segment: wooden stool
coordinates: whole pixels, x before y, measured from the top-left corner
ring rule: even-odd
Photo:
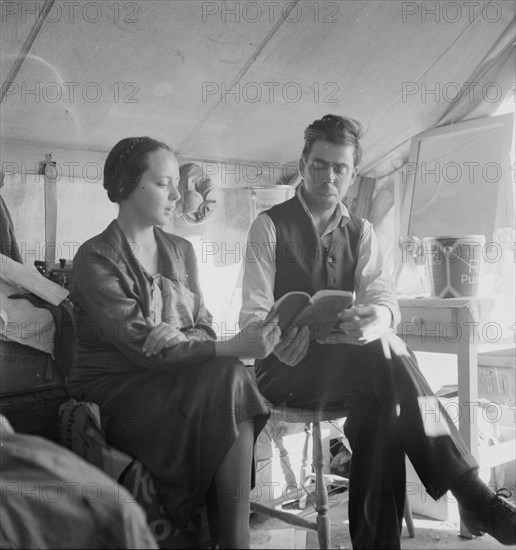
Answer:
[[[347,411],[324,411],[271,406],[271,420],[276,421],[281,420],[288,423],[304,423],[306,427],[305,431],[306,437],[303,449],[303,465],[300,477],[300,483],[303,488],[307,479],[315,477],[315,497],[317,517],[315,522],[281,510],[255,502],[251,502],[251,511],[267,516],[279,519],[291,525],[315,530],[318,535],[320,549],[328,549],[331,545],[331,526],[329,514],[328,494],[325,481],[325,477],[330,479],[331,483],[340,486],[347,486],[350,481],[339,476],[325,476],[323,471],[324,467],[324,458],[320,422],[335,420],[347,416]],[[307,464],[308,442],[310,435],[309,425],[312,425],[313,465],[315,476],[306,475],[305,468]],[[408,500],[406,498],[404,516],[410,538],[415,538],[414,524]]]

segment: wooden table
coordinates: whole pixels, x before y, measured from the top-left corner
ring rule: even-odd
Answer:
[[[459,431],[472,455],[480,462],[478,442],[478,347],[482,340],[483,329],[482,314],[488,314],[493,302],[487,299],[459,298],[444,299],[438,298],[399,298],[401,320],[396,332],[412,350],[436,353],[449,353],[457,355],[458,375],[458,397]],[[461,524],[461,535],[471,538],[471,534]]]
[[[458,377],[459,431],[471,453],[478,461],[478,427],[476,406],[478,406],[478,371],[477,358],[479,342],[482,336],[482,329],[479,312],[489,309],[490,301],[461,298],[442,299],[438,298],[400,298],[399,303],[401,314],[401,321],[396,332],[412,350],[436,353],[457,354]]]

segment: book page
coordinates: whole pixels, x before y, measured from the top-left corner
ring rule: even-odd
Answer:
[[[307,293],[301,292],[291,292],[281,297],[275,304],[274,304],[266,318],[265,323],[269,321],[276,316],[278,317],[278,323],[282,331],[288,326],[293,318],[309,303],[310,297]]]
[[[339,320],[336,315],[353,304],[353,297],[351,293],[334,291],[330,291],[321,291],[316,294],[315,302],[308,308],[303,311],[293,320],[292,324],[297,325],[308,325],[310,329],[311,338],[317,340],[322,340],[334,329]]]

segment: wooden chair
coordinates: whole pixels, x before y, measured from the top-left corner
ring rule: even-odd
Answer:
[[[335,420],[347,416],[347,412],[341,411],[322,411],[284,407],[277,407],[271,406],[271,418],[272,422],[281,420],[288,423],[305,423],[306,438],[303,450],[303,465],[300,477],[300,483],[303,488],[307,479],[315,478],[315,508],[317,515],[315,522],[288,512],[256,502],[251,502],[251,511],[263,515],[279,519],[291,525],[304,528],[315,530],[318,535],[320,549],[327,549],[331,547],[331,526],[329,512],[328,494],[325,477],[331,479],[331,483],[340,486],[348,486],[348,480],[339,476],[324,476],[324,457],[320,422]],[[308,441],[310,436],[310,425],[312,434],[314,476],[306,475],[305,468],[307,464]],[[410,537],[414,539],[415,533],[411,510],[408,500],[406,498],[404,517]]]

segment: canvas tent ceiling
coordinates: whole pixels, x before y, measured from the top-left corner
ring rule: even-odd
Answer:
[[[284,163],[297,159],[302,146],[302,132],[309,122],[329,112],[345,113],[360,119],[368,129],[364,142],[364,165],[370,165],[419,132],[434,126],[449,110],[455,93],[494,55],[514,47],[514,1],[444,2],[359,1],[211,2],[184,0],[142,0],[134,2],[68,2],[56,0],[7,92],[1,107],[1,138],[6,141],[90,151],[108,151],[118,139],[132,135],[152,135],[174,146],[183,157]],[[30,35],[44,2],[3,2],[2,6],[1,75],[4,84]],[[478,96],[484,89],[482,83],[472,90]],[[223,92],[235,87],[236,93]]]

